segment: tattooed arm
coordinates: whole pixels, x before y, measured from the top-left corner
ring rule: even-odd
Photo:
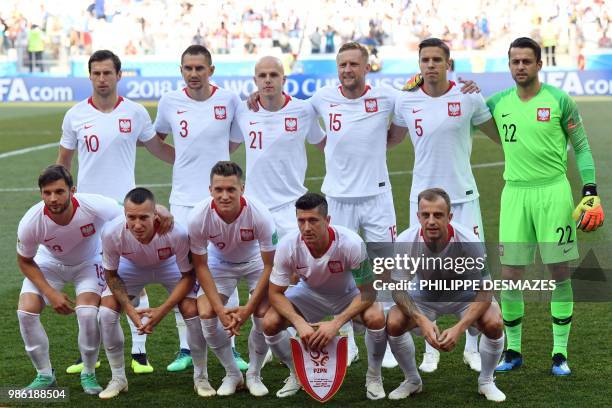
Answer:
[[[109,270],[105,269],[105,277],[107,285],[111,291],[116,301],[120,304],[121,308],[132,321],[139,332],[140,335],[144,326],[137,311],[130,301],[128,293],[124,282],[118,274],[117,270]]]
[[[397,290],[392,292],[393,299],[400,311],[421,329],[423,336],[432,347],[439,349],[440,347],[438,341],[439,331],[436,325],[428,319],[425,315],[421,313],[419,309],[410,295],[407,291],[401,291]]]

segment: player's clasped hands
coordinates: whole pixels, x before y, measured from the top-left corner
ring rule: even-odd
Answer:
[[[240,335],[240,329],[243,324],[247,321],[251,314],[251,313],[246,306],[240,306],[231,309],[231,316],[233,320],[234,324],[230,331],[234,335]]]
[[[439,348],[440,350],[449,352],[453,350],[459,338],[464,331],[459,329],[455,326],[449,328],[444,330],[438,337]]]
[[[316,330],[312,336],[310,336],[310,340],[308,346],[309,350],[318,351],[322,349],[337,335],[340,328],[334,320],[311,324]]]
[[[158,307],[159,308],[149,308],[137,309],[137,312],[141,319],[142,325],[142,333],[138,334],[152,334],[154,327],[164,318],[166,314],[162,309]]]

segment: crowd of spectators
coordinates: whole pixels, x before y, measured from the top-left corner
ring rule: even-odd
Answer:
[[[0,56],[12,52],[23,58],[29,57],[28,45],[33,30],[40,30],[45,46],[43,60],[60,60],[69,56],[89,54],[93,49],[110,48],[124,55],[150,55],[175,57],[189,42],[207,45],[216,54],[240,55],[274,51],[287,54],[317,54],[334,53],[342,42],[357,40],[373,47],[411,49],[422,39],[432,36],[443,38],[455,50],[488,49],[519,35],[535,36],[544,46],[560,49],[612,47],[610,24],[612,17],[612,0],[464,0],[319,0],[297,1],[272,0],[92,0],[1,0],[0,5]]]

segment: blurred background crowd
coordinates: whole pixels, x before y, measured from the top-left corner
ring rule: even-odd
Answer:
[[[403,53],[416,47],[420,40],[432,36],[441,38],[448,42],[452,50],[505,50],[510,40],[520,35],[527,35],[538,40],[551,56],[612,47],[610,24],[612,13],[612,1],[600,0],[396,0],[309,0],[303,1],[269,0],[192,0],[186,1],[150,0],[0,0],[0,58],[16,58],[34,71],[42,71],[52,64],[65,63],[70,57],[90,54],[94,49],[109,48],[124,56],[152,55],[174,59],[189,44],[203,44],[216,54],[244,55],[259,53],[279,53],[303,56],[334,53],[341,44],[350,40],[360,41],[383,54]],[[556,65],[554,58],[547,64]]]

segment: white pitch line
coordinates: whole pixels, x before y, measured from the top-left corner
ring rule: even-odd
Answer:
[[[17,192],[23,192],[38,191],[38,189],[34,187],[30,187],[26,188],[0,188],[0,193]],[[504,161],[499,161],[501,162],[483,163],[471,165],[473,169],[483,168],[496,167],[504,165]],[[143,184],[138,186],[149,188],[156,188],[171,187],[171,183],[154,183],[152,184]],[[390,176],[394,176],[410,174],[413,172],[411,171],[393,171],[388,173]],[[307,177],[306,180],[309,181],[314,181],[323,180],[324,176],[315,176],[313,177]]]
[[[3,153],[0,154],[0,159],[3,159],[9,157],[21,155],[34,151],[46,149],[52,147],[58,146],[60,144],[57,142],[53,143],[52,143],[35,146],[16,150]]]

